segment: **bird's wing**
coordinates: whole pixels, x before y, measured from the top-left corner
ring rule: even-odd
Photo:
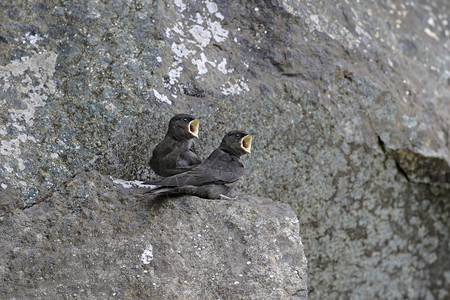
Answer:
[[[177,157],[176,159],[177,167],[181,168],[185,168],[187,167],[191,168],[202,163],[201,159],[197,156],[197,154],[191,151],[186,151],[182,152],[179,152]]]
[[[190,185],[199,186],[212,183],[229,183],[237,181],[243,174],[244,170],[243,166],[237,159],[233,159],[229,154],[219,150],[215,150],[205,162],[184,173],[157,180],[147,182],[146,184],[165,186],[170,187]]]
[[[168,176],[170,176],[188,171],[200,164],[201,164],[201,160],[196,156],[189,154],[191,153],[180,152],[176,152],[168,155],[161,159],[160,163],[161,167]]]
[[[149,162],[150,165],[155,172],[163,176],[170,176],[187,171],[200,164],[201,160],[193,150],[191,145],[174,140],[166,135],[166,138],[154,148],[152,157]]]

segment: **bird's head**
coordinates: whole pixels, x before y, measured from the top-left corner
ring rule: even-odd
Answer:
[[[243,131],[231,131],[226,134],[223,139],[220,147],[225,150],[230,152],[238,156],[241,156],[251,152],[252,134],[249,134]]]
[[[185,114],[177,114],[170,120],[168,133],[175,137],[179,139],[190,139],[195,137],[198,138],[199,126],[199,122],[200,118],[197,118],[191,115]]]

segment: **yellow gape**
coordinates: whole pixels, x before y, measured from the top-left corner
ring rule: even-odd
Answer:
[[[248,153],[252,152],[251,151],[251,149],[252,135],[250,134],[241,139],[241,148]]]
[[[199,121],[199,119],[195,119],[190,122],[189,122],[188,126],[189,126],[188,130],[193,136],[198,138]]]

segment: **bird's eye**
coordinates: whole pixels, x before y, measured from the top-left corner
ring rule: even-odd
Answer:
[[[189,119],[185,118],[182,120],[186,123],[189,121],[187,120]]]
[[[236,138],[240,138],[241,136],[241,134],[237,133],[235,135]]]

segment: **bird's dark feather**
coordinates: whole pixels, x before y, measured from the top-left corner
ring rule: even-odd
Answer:
[[[249,134],[239,131],[233,131],[226,134],[218,148],[212,152],[210,156],[202,163],[188,171],[168,177],[156,180],[149,181],[144,184],[156,185],[157,187],[145,192],[154,195],[195,195],[203,198],[216,199],[225,194],[229,193],[237,182],[244,172],[244,167],[240,160],[240,156],[247,154],[246,150],[242,148],[242,139]]]
[[[166,136],[162,142],[155,147],[152,158],[151,158],[149,163],[152,168],[158,175],[165,176],[170,176],[184,172],[185,172],[200,164],[201,161],[193,149],[193,140],[188,140],[182,141],[176,140],[169,136]]]
[[[244,167],[238,158],[220,149],[216,149],[205,161],[204,163],[195,167],[189,171],[165,178],[146,182],[146,184],[156,185],[168,187],[176,187],[188,185],[199,186],[211,183],[223,184],[237,181],[244,173]]]

